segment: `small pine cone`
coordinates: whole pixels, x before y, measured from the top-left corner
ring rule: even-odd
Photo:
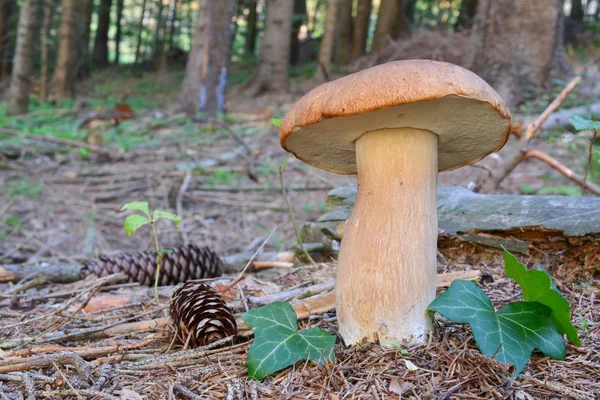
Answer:
[[[237,325],[231,311],[217,292],[211,287],[203,283],[189,282],[174,292],[170,305],[171,318],[177,330],[177,336],[182,343],[187,343],[189,338],[189,344],[192,348],[206,345],[237,333]]]
[[[174,248],[172,253],[163,253],[162,262],[160,272],[159,285],[173,285],[189,280],[211,278],[222,276],[223,262],[209,247],[201,247],[191,244],[191,245]],[[129,253],[120,254],[113,256],[101,256],[97,259],[89,262],[85,265],[81,272],[82,279],[92,274],[101,277],[116,273],[124,273],[129,276],[129,282],[137,282],[144,285],[154,286],[158,254],[148,251],[147,252]]]

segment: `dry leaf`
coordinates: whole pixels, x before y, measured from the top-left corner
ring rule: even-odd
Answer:
[[[404,359],[405,364],[408,370],[410,371],[414,371],[418,370],[418,367],[413,363],[410,360]]]
[[[128,389],[122,389],[121,391],[121,395],[120,399],[123,400],[143,400],[142,396],[136,392],[133,391]]]

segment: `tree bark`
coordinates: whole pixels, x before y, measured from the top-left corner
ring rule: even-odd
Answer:
[[[62,99],[72,97],[76,75],[77,56],[76,51],[76,26],[78,12],[77,8],[78,0],[62,0],[62,18],[59,30],[59,44],[53,80],[53,92],[56,97]]]
[[[10,59],[9,50],[11,41],[8,34],[12,16],[16,4],[16,0],[0,0],[0,81],[1,81],[8,76],[8,67]]]
[[[248,0],[248,7],[247,28],[245,40],[245,46],[247,55],[254,56],[256,48],[257,24],[257,0]]]
[[[321,39],[321,45],[318,56],[319,67],[318,74],[320,80],[326,81],[330,80],[328,75],[330,71],[335,47],[335,38],[336,22],[339,10],[340,0],[327,0],[327,9],[324,32]]]
[[[146,12],[146,10],[147,0],[143,0],[139,23],[137,38],[135,55],[134,64],[135,64],[139,63],[142,40],[142,35],[145,28],[144,27],[144,19]]]
[[[109,64],[108,55],[108,36],[110,25],[110,16],[112,4],[112,0],[101,0],[98,15],[98,22],[94,44],[94,48],[92,57],[94,65],[98,67],[104,67]]]
[[[42,3],[43,13],[43,18],[40,32],[41,46],[41,60],[40,83],[40,103],[46,103],[48,96],[48,85],[49,81],[48,78],[49,64],[50,42],[49,38],[53,12],[55,7],[51,0],[48,0]]]
[[[475,17],[478,1],[479,0],[462,0],[460,5],[459,14],[455,25],[455,29],[463,29],[472,27],[474,17]]]
[[[37,0],[24,0],[21,4],[17,32],[16,46],[10,85],[9,94],[8,115],[17,115],[27,112],[28,103],[28,99],[31,83],[31,77],[33,65],[33,50],[36,33],[35,32],[36,23],[38,16],[40,2]]]
[[[289,0],[267,0],[267,7],[265,25],[265,30],[260,51],[259,61],[256,71],[247,84],[247,93],[251,96],[256,96],[266,91],[278,93],[287,91],[289,82],[288,74],[290,45],[290,38],[292,27],[293,2]]]
[[[81,36],[78,47],[80,46],[83,50],[79,56],[80,68],[78,68],[78,72],[79,78],[84,78],[89,76],[91,71],[90,42],[92,17],[94,5],[94,0],[83,0],[79,16],[79,24],[80,26],[78,30],[81,32]]]
[[[352,16],[353,0],[341,0],[339,7],[339,14],[336,23],[337,23],[336,57],[337,63],[340,65],[347,65],[351,58],[352,48],[353,20]]]
[[[117,8],[116,23],[115,46],[115,56],[114,63],[119,66],[120,60],[120,48],[122,33],[122,17],[124,4],[124,0],[117,0]]]
[[[360,57],[365,54],[369,28],[371,11],[372,0],[358,0],[357,5],[357,12],[354,21],[353,31],[352,58],[355,59]]]
[[[225,92],[227,81],[227,74],[230,57],[230,46],[226,45],[230,43],[231,37],[231,22],[234,10],[235,0],[199,0],[198,17],[192,46],[187,63],[183,88],[178,101],[178,108],[192,116],[196,116],[198,112],[205,112],[212,116],[225,110]],[[288,60],[283,54],[279,56]],[[285,35],[286,41],[289,35]]]
[[[300,33],[301,26],[307,22],[307,13],[306,0],[294,0],[294,8],[292,22],[292,26],[290,42],[290,61],[291,65],[296,65],[299,63],[300,59],[299,32]]]
[[[175,32],[175,27],[177,20],[178,16],[177,12],[178,8],[178,0],[173,0],[173,5],[172,9],[170,13],[169,22],[169,33],[168,48],[170,49],[174,48],[173,47]]]
[[[410,33],[409,21],[404,11],[403,5],[404,1],[402,0],[381,0],[371,51],[376,52],[380,51],[386,44],[388,36],[393,39],[397,39],[406,36]]]
[[[523,100],[523,94],[527,89],[546,88],[552,82],[553,78],[564,77],[569,68],[567,63],[562,40],[562,27],[563,17],[562,10],[563,0],[530,0],[525,2],[518,0],[480,0],[471,34],[471,50],[465,60],[465,65],[477,73],[495,88],[510,106],[514,106]]]

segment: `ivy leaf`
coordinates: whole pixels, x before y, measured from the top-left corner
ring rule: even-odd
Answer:
[[[329,358],[334,357],[335,336],[319,328],[312,328],[298,332],[297,315],[289,303],[278,301],[262,307],[253,308],[242,315],[242,319],[254,332],[254,342],[248,352],[247,364],[249,377],[259,380],[275,372],[294,364],[299,361],[307,358],[322,364]]]
[[[550,308],[552,312],[551,319],[560,334],[566,334],[568,339],[577,346],[581,345],[576,328],[572,325],[568,301],[564,298],[556,288],[547,272],[540,270],[527,270],[526,266],[520,262],[516,257],[504,249],[505,271],[506,275],[517,282],[522,290],[524,300],[528,302],[538,302]]]
[[[179,226],[182,218],[176,215],[165,211],[159,210],[155,210],[153,214],[153,220],[156,221],[161,218],[168,219],[174,222],[174,223],[178,228]]]
[[[550,319],[551,309],[544,305],[536,302],[519,302],[508,304],[496,312],[491,302],[485,293],[473,282],[458,280],[453,282],[449,288],[429,305],[429,310],[436,311],[452,321],[469,324],[476,342],[481,352],[488,357],[492,357],[500,361],[513,364],[516,368],[515,377],[521,372],[535,347],[547,355],[556,359],[565,360],[565,349],[563,340]]]
[[[127,217],[124,223],[124,229],[128,236],[130,236],[141,227],[151,222],[148,218],[140,215],[135,214]]]
[[[600,130],[600,121],[596,121],[578,116],[572,116],[569,120],[574,127],[577,131],[590,130]]]
[[[271,121],[272,125],[273,125],[279,128],[280,127],[282,122],[282,118],[272,118]]]
[[[143,212],[146,216],[150,217],[148,205],[148,202],[131,202],[126,204],[122,207],[120,211],[129,210],[139,211]]]

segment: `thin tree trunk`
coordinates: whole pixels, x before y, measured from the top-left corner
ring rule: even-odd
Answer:
[[[318,56],[319,68],[319,80],[329,80],[329,73],[331,68],[333,55],[334,54],[336,22],[340,4],[340,0],[327,0],[327,9],[324,32],[322,36],[321,45]]]
[[[141,13],[140,16],[138,32],[137,38],[135,55],[134,64],[138,63],[140,59],[140,54],[142,41],[142,37],[144,29],[144,20],[146,12],[146,10],[147,0],[143,0]]]
[[[164,0],[159,0],[159,2],[156,19],[156,27],[154,45],[154,56],[161,54],[162,45],[161,47],[162,40],[161,36],[164,32]]]
[[[16,4],[16,0],[0,0],[0,81],[1,81],[8,76],[8,66],[10,61],[9,50],[11,42],[8,34],[13,12]]]
[[[247,55],[254,56],[256,48],[257,26],[257,0],[248,0],[248,9],[247,28],[245,40],[245,46]]]
[[[94,48],[92,57],[94,65],[100,67],[104,67],[109,64],[108,55],[108,36],[110,25],[110,17],[112,4],[112,0],[100,0],[100,7],[98,13],[98,22],[94,44]]]
[[[176,0],[169,0],[169,2],[166,13],[166,17],[165,21],[163,25],[162,34],[162,38],[160,44],[160,58],[159,75],[161,78],[164,77],[167,71],[167,57],[168,53],[167,44],[167,28],[170,22],[171,18],[174,13]]]
[[[115,46],[115,57],[114,61],[115,65],[119,65],[120,61],[120,47],[122,35],[122,17],[124,4],[124,0],[117,0],[117,8],[116,23]]]
[[[306,0],[294,0],[294,8],[292,22],[292,26],[290,42],[290,65],[297,65],[300,60],[300,56],[299,35],[302,25],[306,23],[307,19],[307,13]]]
[[[79,55],[81,67],[78,70],[79,78],[84,78],[89,76],[91,71],[90,42],[92,17],[94,5],[94,0],[83,0],[83,5],[80,12],[80,26],[78,30],[81,32],[81,38],[78,42],[83,50],[82,54]]]
[[[231,36],[231,23],[235,4],[235,0],[199,0],[198,15],[192,48],[189,54],[183,88],[178,100],[178,108],[191,116],[195,116],[200,112],[204,112],[212,116],[225,110],[225,92],[227,81],[227,74],[230,57],[230,47],[222,44],[230,44]]]
[[[351,58],[352,46],[353,23],[352,12],[353,4],[353,0],[341,0],[339,7],[339,14],[336,22],[337,26],[336,55],[337,63],[340,65],[347,65]]]
[[[471,27],[474,19],[477,7],[478,0],[461,0],[460,8],[458,17],[455,25],[455,29],[462,29]]]
[[[408,19],[403,8],[403,0],[381,0],[371,51],[376,52],[380,51],[386,44],[389,36],[393,39],[397,39],[408,35],[410,31]]]
[[[39,0],[23,0],[19,14],[15,54],[10,85],[9,94],[8,115],[16,115],[26,113],[28,105],[28,99],[31,83],[31,76],[33,65],[33,51],[35,36],[35,28],[39,10]]]
[[[355,59],[360,57],[366,53],[366,45],[368,36],[371,12],[372,0],[357,0],[357,9],[356,16],[354,20],[352,51],[352,58]]]
[[[288,76],[290,44],[290,37],[292,28],[293,2],[286,0],[267,0],[267,5],[265,25],[265,30],[260,50],[260,58],[255,72],[247,83],[249,96],[255,96],[267,91],[277,93],[281,93],[288,90],[289,80]]]
[[[583,22],[585,16],[585,12],[582,0],[572,0],[570,16],[571,19],[578,22]]]
[[[55,96],[60,99],[71,97],[73,93],[76,74],[75,68],[77,63],[76,45],[75,41],[77,36],[76,34],[77,10],[78,0],[62,0],[62,17],[59,32],[59,44],[53,80],[53,91]]]
[[[316,0],[314,9],[313,10],[308,12],[308,21],[307,25],[308,35],[310,37],[312,37],[315,28],[316,20],[316,16],[318,12],[321,7],[327,0]]]
[[[178,0],[174,0],[173,3],[173,7],[171,11],[169,22],[169,33],[168,48],[171,49],[173,48],[174,39],[175,35],[175,27],[177,20],[178,16],[177,12],[178,8]]]
[[[43,14],[43,18],[40,32],[41,46],[41,60],[40,83],[40,103],[46,103],[48,96],[48,86],[49,82],[48,78],[49,64],[50,40],[49,39],[53,13],[55,6],[51,0],[42,1]]]

